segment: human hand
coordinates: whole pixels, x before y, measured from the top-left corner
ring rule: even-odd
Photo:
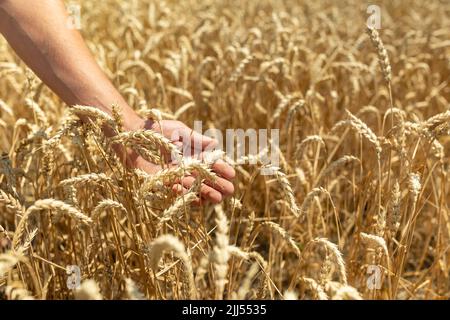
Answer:
[[[211,150],[217,145],[217,141],[211,138],[194,131],[182,122],[173,120],[167,120],[155,121],[147,120],[133,126],[134,130],[139,129],[143,129],[152,130],[163,135],[182,151],[184,156],[190,156],[201,159],[205,151]],[[210,181],[205,181],[200,188],[200,198],[197,204],[203,203],[205,200],[214,203],[218,203],[222,201],[224,197],[232,195],[234,191],[234,187],[232,181],[235,175],[234,169],[222,160],[218,160],[212,165],[212,169],[218,177],[214,182]],[[141,169],[150,174],[153,174],[163,169],[161,165],[149,162],[140,156],[135,152],[131,151],[127,160],[131,166]],[[187,175],[179,181],[173,182],[172,191],[179,193],[185,193],[195,183],[195,173],[192,175]],[[167,167],[173,167],[179,165],[168,156],[166,162]]]

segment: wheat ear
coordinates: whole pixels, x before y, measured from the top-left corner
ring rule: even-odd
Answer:
[[[72,185],[75,186],[80,186],[84,184],[95,183],[103,182],[107,182],[111,183],[112,179],[107,176],[106,174],[102,173],[88,173],[90,174],[85,174],[63,180],[60,182],[60,186],[64,187]]]
[[[95,281],[91,279],[90,279],[83,281],[83,282],[80,286],[74,293],[77,300],[102,300],[103,298],[102,294],[100,293],[100,289]]]
[[[196,193],[194,192],[189,192],[179,197],[174,203],[174,204],[164,211],[160,220],[156,228],[158,230],[160,230],[164,223],[168,222],[171,219],[179,214],[184,208],[188,206],[194,201],[198,198]]]
[[[268,227],[276,233],[282,238],[284,239],[289,246],[295,253],[300,258],[301,254],[300,250],[294,240],[285,229],[282,228],[279,224],[269,221],[267,222],[262,223],[263,226],[267,226]]]
[[[118,209],[125,213],[127,213],[127,211],[125,207],[120,203],[116,201],[110,199],[107,199],[100,201],[94,209],[92,213],[91,218],[94,222],[100,218],[101,212],[102,214],[105,210],[112,209]]]
[[[377,30],[373,28],[369,27],[368,26],[367,31],[367,32],[369,36],[372,43],[377,50],[378,57],[380,65],[384,78],[386,82],[390,82],[392,76],[391,71],[392,71],[387,51],[381,39]]]
[[[145,297],[139,290],[137,286],[133,280],[129,278],[125,279],[125,284],[126,294],[129,300],[143,300],[146,298]]]
[[[334,260],[338,268],[341,279],[344,284],[347,284],[347,276],[344,259],[343,260],[342,254],[338,248],[337,245],[331,242],[324,238],[317,238],[313,240],[313,243],[316,243],[321,244],[331,253]]]
[[[189,256],[186,251],[184,244],[174,236],[167,234],[168,235],[163,235],[154,240],[150,245],[149,258],[150,256],[150,267],[154,270],[156,270],[159,262],[165,250],[166,251],[172,251],[183,262],[185,278],[187,279],[187,283],[189,287],[189,291],[190,299],[195,299],[197,294],[196,292],[194,279],[193,276],[193,270],[191,260]]]
[[[217,225],[217,229],[216,233],[215,244],[213,248],[212,258],[214,267],[216,272],[216,277],[215,281],[216,289],[215,295],[216,299],[221,299],[223,296],[224,289],[227,282],[226,278],[228,270],[228,261],[230,256],[229,247],[229,236],[228,234],[229,230],[228,221],[225,213],[220,205],[215,206],[216,217],[215,221]]]
[[[318,300],[329,300],[329,298],[328,296],[323,289],[323,287],[315,280],[311,278],[303,277],[301,277],[300,280],[306,283],[309,287],[311,291],[313,291],[316,296]]]

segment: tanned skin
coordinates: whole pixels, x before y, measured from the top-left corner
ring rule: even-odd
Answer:
[[[6,39],[17,54],[51,90],[55,92],[67,105],[85,105],[94,106],[110,114],[112,113],[112,105],[116,104],[121,108],[125,130],[132,131],[143,129],[153,130],[164,135],[180,148],[189,148],[193,146],[200,146],[200,153],[212,147],[218,142],[194,131],[180,121],[165,120],[158,122],[154,122],[141,118],[127,103],[98,65],[85,43],[79,31],[73,28],[69,28],[67,22],[69,18],[62,0],[41,0],[37,1],[23,0],[0,0],[0,32]],[[219,160],[211,167],[219,177],[215,183],[204,183],[201,187],[201,200],[217,203],[234,192],[232,181],[235,175],[233,168],[224,162]],[[132,167],[139,168],[151,174],[161,170],[161,166],[147,161],[138,155],[134,151],[128,150],[125,162]],[[186,192],[194,183],[196,177],[186,176],[174,184],[173,190],[177,192]],[[177,165],[169,162],[168,166]],[[109,135],[108,130],[104,132]]]

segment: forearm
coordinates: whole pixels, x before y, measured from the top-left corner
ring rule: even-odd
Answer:
[[[100,68],[92,56],[78,31],[67,27],[68,16],[61,0],[42,0],[38,1],[20,0],[0,0],[0,31],[23,61],[35,72],[38,77],[60,97],[63,101],[69,105],[81,104],[95,106],[111,114],[111,104],[118,104],[122,109],[124,116],[125,126],[132,130],[140,125],[141,120],[129,106]]]

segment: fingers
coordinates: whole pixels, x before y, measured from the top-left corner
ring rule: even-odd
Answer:
[[[209,199],[213,196],[212,202],[216,203],[215,200],[222,199],[227,196],[231,196],[234,192],[234,186],[231,180],[236,176],[235,170],[228,164],[222,160],[219,159],[213,163],[211,167],[212,171],[216,173],[218,177],[215,181],[205,181],[204,185],[210,187],[205,189],[206,194],[203,195],[203,198]],[[205,154],[201,153],[195,158],[199,159],[203,159]],[[188,186],[190,187],[195,179],[191,177],[187,180],[192,183]],[[197,177],[198,175],[195,171],[191,173],[193,177]],[[216,192],[220,192],[220,198],[219,196]],[[214,189],[215,193],[210,189]]]
[[[222,160],[217,160],[212,166],[212,170],[219,175],[224,178],[228,180],[230,180],[234,179],[236,173],[235,172],[234,168]]]
[[[181,151],[184,156],[191,156],[198,159],[203,159],[208,151],[214,151],[218,144],[218,141],[195,131],[178,121],[166,122],[164,126],[164,135],[170,138],[172,143]],[[213,203],[218,203],[222,201],[224,197],[234,194],[234,186],[231,181],[235,176],[235,170],[228,164],[222,160],[217,160],[211,166],[212,171],[216,173],[218,177],[215,181],[207,181],[200,186],[200,200],[193,203],[201,204],[201,202],[206,200]],[[173,185],[171,187],[174,193],[179,194],[185,194],[194,183],[196,174],[194,172],[192,176],[183,177],[180,181],[172,181]],[[154,173],[160,170],[161,166],[149,163],[140,159],[138,167],[150,173]],[[167,159],[167,166],[172,167],[178,165],[178,161],[171,159]],[[151,129],[158,131],[155,127],[160,125],[153,123]]]
[[[202,184],[200,188],[200,194],[202,199],[207,200],[215,204],[217,204],[221,202],[223,198],[222,194],[218,191],[211,187],[205,184]],[[195,177],[189,176],[182,179],[181,184],[182,184],[184,188],[191,188],[195,181]]]
[[[228,180],[219,177],[214,181],[205,181],[206,184],[212,187],[218,191],[222,193],[223,196],[229,196],[233,195],[234,191],[234,187],[233,183]]]
[[[226,179],[231,180],[235,178],[236,173],[233,167],[224,161],[220,159],[216,160],[215,160],[211,167],[212,170],[216,173],[222,177]],[[208,155],[206,152],[196,153],[193,152],[191,156],[192,158],[197,159],[209,163],[213,160],[212,159],[208,159]]]
[[[222,197],[231,196],[234,192],[234,187],[233,183],[226,179],[219,177],[217,177],[215,181],[204,181],[204,184],[208,185],[208,186],[213,188],[222,194]],[[193,178],[198,176],[197,172],[194,171],[192,174]]]
[[[234,191],[234,185],[229,181],[225,179],[221,178],[218,178],[214,181],[205,181],[204,183],[210,187],[221,193],[222,197],[222,199],[229,196],[233,195]]]
[[[218,159],[212,164],[211,169],[217,174],[223,178],[230,180],[234,179],[236,174],[234,168],[230,165],[224,161],[220,159]],[[205,154],[203,153],[201,154],[200,154],[199,158],[203,160],[205,158]]]
[[[183,195],[187,193],[188,191],[188,189],[184,188],[182,185],[177,183],[172,186],[172,191],[177,194],[179,195]]]

